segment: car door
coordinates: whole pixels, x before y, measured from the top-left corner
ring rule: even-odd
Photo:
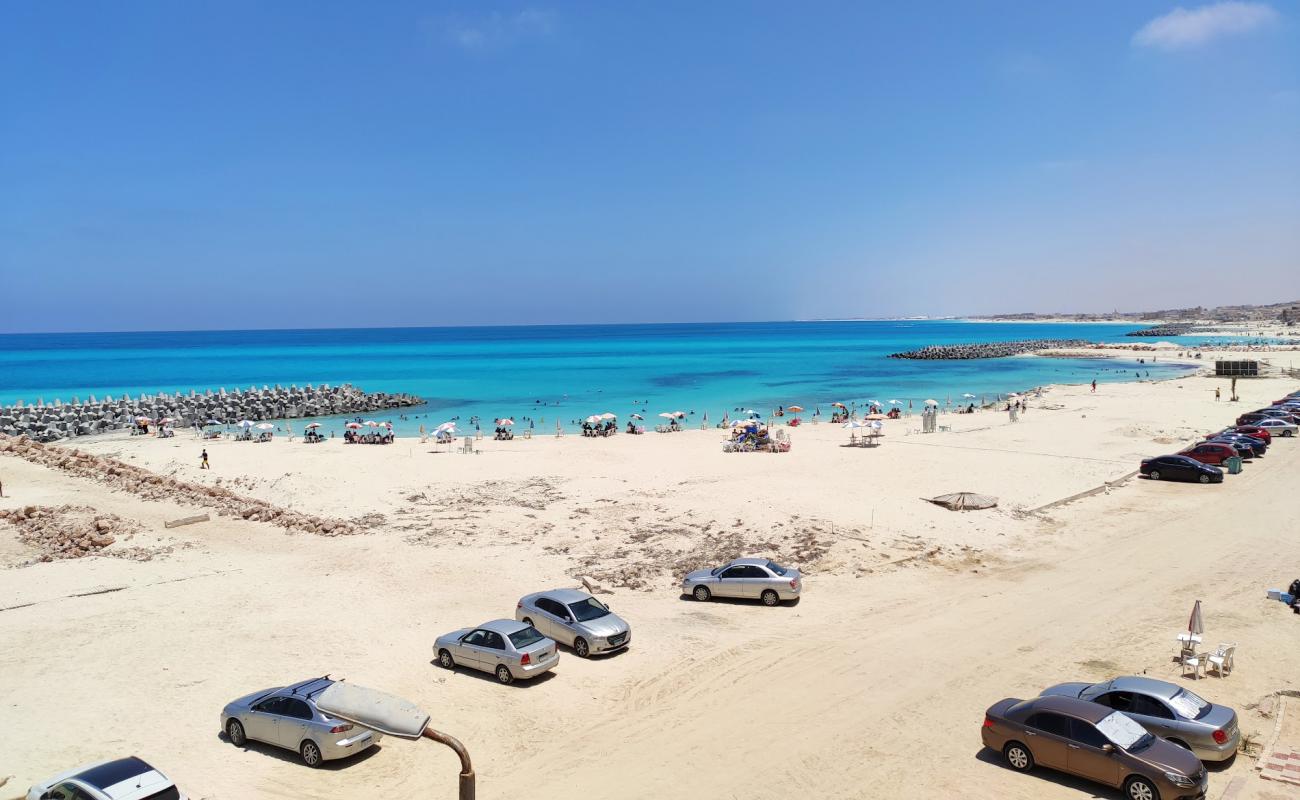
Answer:
[[[747,575],[746,567],[738,565],[726,568],[719,575],[714,594],[726,597],[738,598],[744,596],[744,581]]]
[[[458,646],[459,653],[454,657],[458,663],[481,670],[489,669],[485,665],[484,645],[489,632],[481,629],[477,629],[462,637]]]
[[[243,727],[248,738],[267,743],[278,744],[277,733],[278,722],[286,697],[276,696],[255,703],[244,717]]]
[[[506,659],[507,652],[505,640],[501,634],[491,631],[487,631],[480,653],[483,660],[483,670],[489,672],[494,672],[499,664],[503,663]]]
[[[773,581],[772,577],[765,568],[755,565],[744,566],[745,573],[743,597],[754,599],[759,598],[764,590],[770,587]]]
[[[49,800],[92,800],[91,796],[84,792],[81,788],[70,782],[64,782],[48,790],[42,797],[48,796]]]
[[[298,698],[286,698],[277,727],[276,733],[278,744],[288,749],[296,750],[304,739],[309,738],[309,728],[313,715],[311,708],[307,703]]]
[[[1133,694],[1133,709],[1127,713],[1156,736],[1167,737],[1177,734],[1174,712],[1158,699],[1139,694]]]
[[[1063,771],[1067,770],[1068,757],[1067,752],[1069,725],[1069,718],[1058,714],[1047,712],[1040,712],[1030,716],[1026,721],[1025,742],[1037,762],[1042,765]]]
[[[1066,768],[1068,772],[1111,786],[1118,786],[1121,777],[1120,772],[1121,766],[1112,753],[1105,752],[1102,748],[1109,742],[1101,732],[1089,722],[1075,718],[1070,718],[1066,753],[1067,757]]]
[[[548,629],[541,631],[550,638],[566,644],[572,644],[574,635],[571,629],[571,615],[567,608],[558,601],[548,598],[539,598],[538,605],[541,609]]]

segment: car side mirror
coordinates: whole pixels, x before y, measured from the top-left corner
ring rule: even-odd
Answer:
[[[1103,752],[1109,755],[1113,755],[1115,751],[1115,746],[1110,743],[1106,743],[1101,748]]]

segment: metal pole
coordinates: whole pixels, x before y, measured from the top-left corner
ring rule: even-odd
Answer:
[[[461,762],[461,771],[459,777],[459,800],[475,800],[475,775],[468,752],[462,743],[454,737],[426,727],[422,736],[445,745],[452,749],[458,756]]]

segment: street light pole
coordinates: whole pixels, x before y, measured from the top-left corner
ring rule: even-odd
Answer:
[[[456,738],[428,727],[423,730],[422,736],[445,745],[452,749],[459,757],[461,764],[461,771],[459,775],[459,800],[475,800],[475,775],[468,752],[462,743]]]

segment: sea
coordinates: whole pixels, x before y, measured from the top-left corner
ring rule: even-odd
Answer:
[[[957,361],[890,360],[889,354],[930,345],[1029,339],[1084,339],[1095,342],[1152,341],[1124,337],[1139,326],[1126,324],[992,323],[947,320],[718,323],[35,334],[0,334],[0,405],[81,398],[293,385],[350,383],[369,391],[415,393],[426,400],[423,406],[371,415],[407,434],[451,420],[463,431],[477,423],[489,429],[496,418],[513,418],[516,431],[572,429],[590,414],[613,413],[622,425],[635,413],[654,425],[662,414],[683,411],[691,426],[754,410],[763,415],[794,404],[827,415],[833,402],[860,406],[875,402],[919,410],[928,399],[958,407],[1053,383],[1103,383],[1176,377],[1190,368],[1144,354],[1118,360],[1019,357]],[[1190,345],[1201,340],[1190,335],[1167,340]]]

